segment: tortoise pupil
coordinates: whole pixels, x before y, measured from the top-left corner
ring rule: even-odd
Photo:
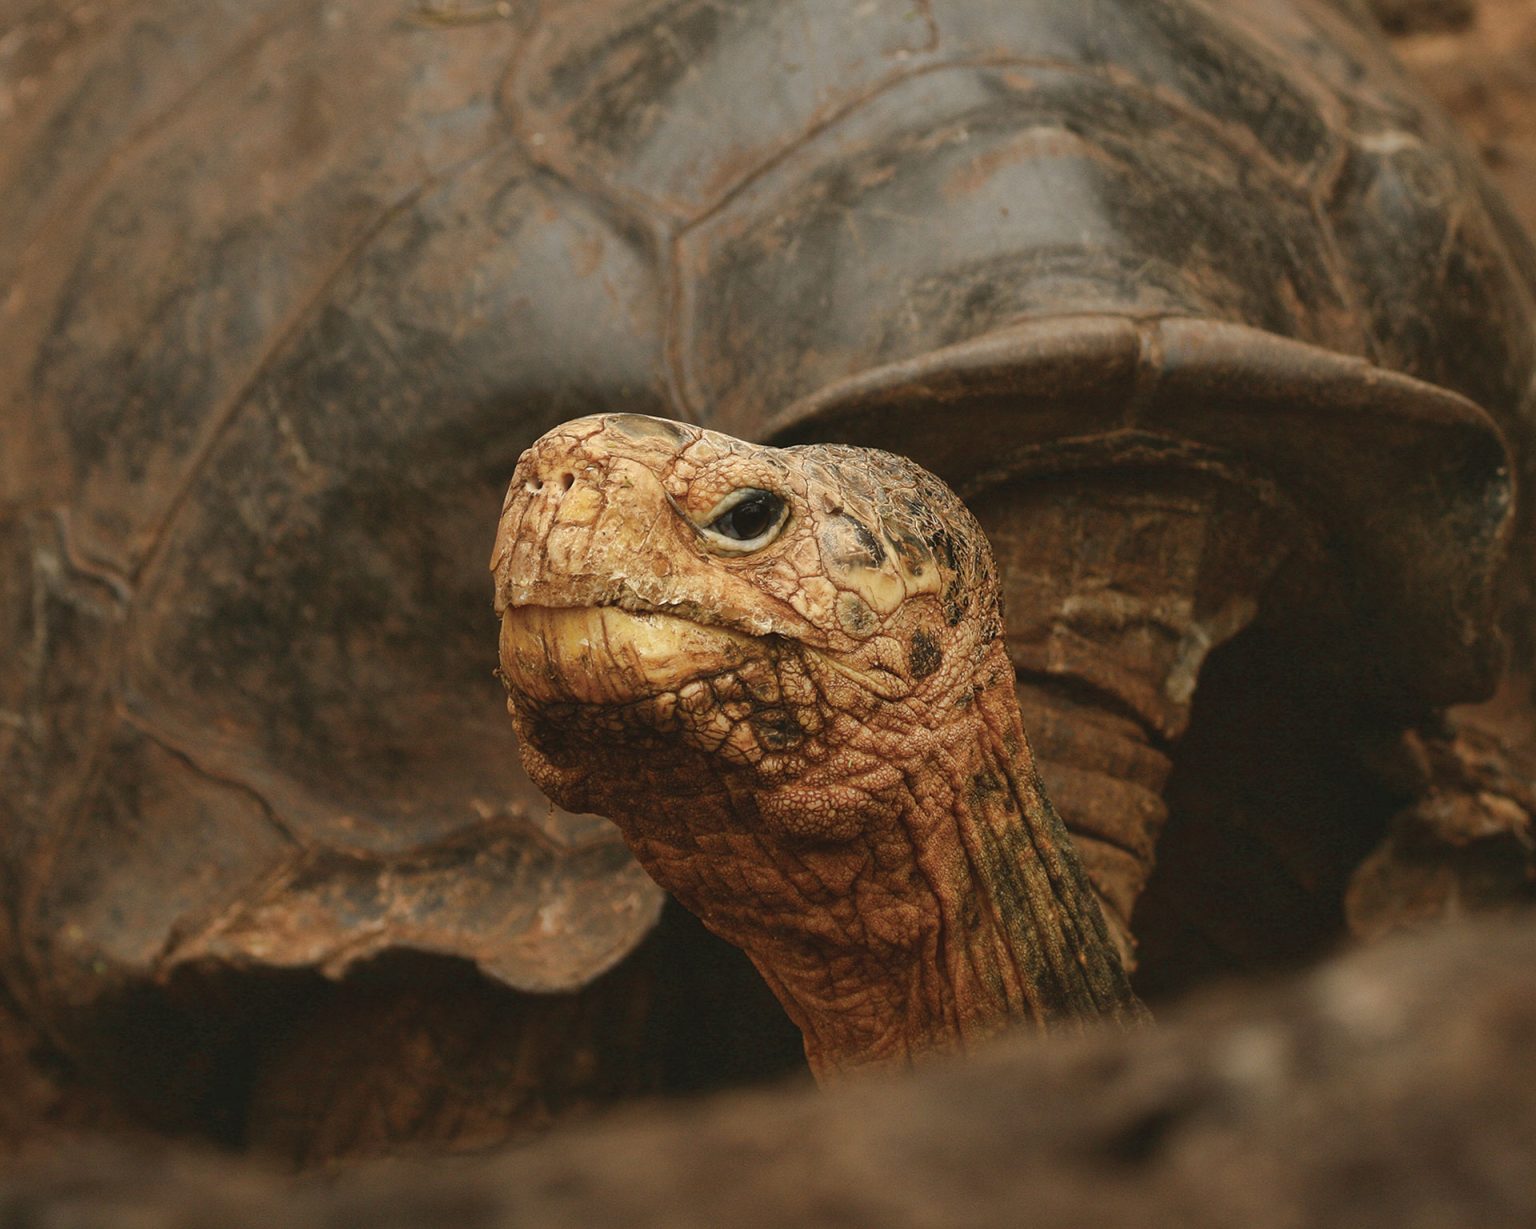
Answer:
[[[716,519],[710,527],[724,536],[739,541],[749,541],[762,535],[777,523],[783,507],[783,501],[771,492],[758,490],[749,493]]]

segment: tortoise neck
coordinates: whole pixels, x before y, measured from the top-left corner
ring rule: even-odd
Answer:
[[[857,924],[845,932],[817,935],[808,954],[805,935],[765,935],[742,943],[805,1036],[808,1060],[819,1079],[864,1066],[909,1066],[934,1053],[964,1049],[1016,1023],[1052,1028],[1108,1018],[1130,1023],[1142,1015],[1065,829],[1041,789],[1013,691],[1013,674],[1000,641],[989,651],[985,682],[943,727],[914,738],[921,761],[902,764],[898,824],[911,846],[904,860],[878,848],[869,852],[874,875],[858,884]]]

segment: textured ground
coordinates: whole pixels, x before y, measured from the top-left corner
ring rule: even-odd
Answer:
[[[0,1183],[0,1225],[47,1229],[327,1227],[645,1226],[964,1227],[1027,1223],[1036,1226],[1348,1226],[1352,1229],[1491,1229],[1536,1223],[1536,1098],[1536,919],[1401,940],[1264,991],[1231,989],[1170,1015],[1157,1029],[1040,1043],[1023,1037],[972,1061],[822,1095],[808,1090],[749,1095],[621,1115],[603,1124],[561,1131],[517,1153],[425,1165],[377,1164],[298,1184],[209,1156],[100,1147],[58,1156]]]

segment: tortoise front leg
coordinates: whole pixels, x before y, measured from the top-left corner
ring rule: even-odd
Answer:
[[[1385,838],[1354,871],[1345,896],[1345,912],[1351,933],[1367,941],[1462,913],[1529,907],[1536,899],[1536,717],[1531,713],[1532,679],[1515,669],[1506,676],[1497,694],[1485,703],[1455,707],[1431,728],[1409,731],[1400,738],[1387,764],[1389,785],[1411,801],[1392,817]]]
[[[1163,798],[1172,748],[1186,727],[1199,674],[1208,653],[1253,620],[1262,590],[1288,552],[1287,520],[1277,499],[1258,484],[1242,481],[1212,465],[1102,467],[1016,479],[971,498],[971,505],[994,545],[1002,576],[1008,652],[1016,668],[1018,698],[1045,783],[1073,838],[1127,967],[1135,967],[1132,912],[1154,866],[1157,841],[1168,813]]]

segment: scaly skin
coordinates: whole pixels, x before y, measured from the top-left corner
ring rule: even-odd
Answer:
[[[946,486],[911,462],[881,452],[832,445],[773,450],[664,420],[614,414],[572,421],[543,437],[518,462],[492,559],[501,624],[501,668],[529,774],[560,805],[612,817],[647,870],[712,929],[747,952],[804,1033],[808,1058],[819,1077],[869,1065],[908,1065],[932,1053],[965,1048],[1019,1020],[1045,1027],[1106,1017],[1130,1022],[1141,1014],[1062,824],[1042,793],[1014,694],[991,552],[976,522]],[[774,491],[789,507],[781,532],[747,552],[706,529],[733,491]]]

